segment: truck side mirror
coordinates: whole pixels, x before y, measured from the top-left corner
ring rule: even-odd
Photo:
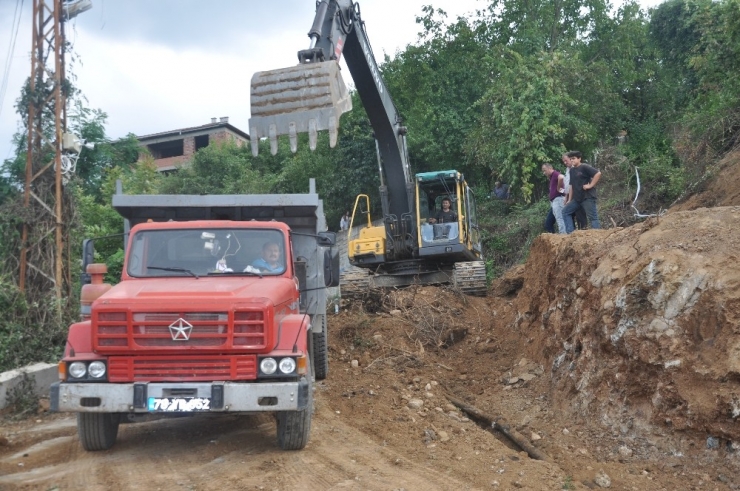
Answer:
[[[91,284],[91,277],[89,273],[87,273],[87,266],[95,262],[94,259],[94,239],[84,239],[82,247],[82,272],[80,276],[80,281],[81,285]]]
[[[317,236],[317,245],[324,247],[330,247],[336,245],[336,232],[319,232]]]
[[[324,279],[326,287],[335,287],[339,286],[340,278],[340,259],[338,250],[329,249],[324,252]]]

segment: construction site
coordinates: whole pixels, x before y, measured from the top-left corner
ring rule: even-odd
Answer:
[[[737,386],[740,358],[737,330],[740,307],[737,260],[740,158],[736,154],[725,159],[706,188],[664,214],[631,227],[578,232],[571,236],[543,235],[537,239],[525,264],[515,267],[494,283],[485,298],[465,296],[447,287],[411,287],[342,300],[341,310],[328,318],[330,375],[315,386],[315,413],[311,438],[305,450],[289,454],[275,448],[271,418],[222,415],[186,417],[124,426],[114,449],[90,455],[78,446],[74,417],[41,411],[35,418],[19,422],[5,421],[0,428],[0,488],[9,490],[64,489],[365,489],[534,489],[715,490],[738,489],[740,395]]]
[[[83,265],[100,291],[90,297],[72,327],[59,366],[61,382],[42,388],[36,413],[17,419],[7,410],[0,421],[0,490],[397,490],[740,490],[740,270],[740,151],[731,151],[715,165],[708,165],[699,185],[662,211],[633,220],[634,224],[556,234],[542,233],[533,240],[525,259],[486,285],[480,230],[471,189],[457,170],[410,174],[404,127],[386,91],[371,53],[364,52],[364,28],[341,26],[359,96],[379,96],[375,114],[369,111],[381,169],[383,221],[369,222],[354,231],[329,232],[313,178],[307,194],[178,197],[114,195],[113,202],[131,236],[120,286],[101,285],[106,270],[83,245]],[[65,194],[65,172],[84,142],[64,139],[64,95],[58,83],[45,102],[30,113],[19,288],[69,300],[74,286]],[[315,147],[317,130],[328,130],[335,146],[341,109],[323,121],[285,119],[280,130],[266,111],[250,120],[252,152],[278,148],[278,135],[288,135],[294,152],[300,129]],[[332,61],[322,61],[324,14],[362,25],[353,2],[319,2],[312,32],[316,45],[299,53],[303,64],[274,72],[280,76],[309,66],[320,74]],[[181,402],[213,403],[214,411],[158,411],[171,394]],[[51,53],[63,38],[58,21],[56,34],[36,32],[34,50]],[[142,236],[192,231],[144,254]],[[253,268],[269,245],[284,259],[280,267]],[[434,222],[435,201],[455,205],[452,224]],[[358,266],[362,283],[339,282],[339,264]],[[202,359],[228,368],[203,374]],[[34,14],[44,27],[44,1],[36,0]],[[351,106],[344,87],[331,103]],[[39,61],[30,78],[43,81],[44,64]],[[242,264],[235,259],[242,246],[252,255]],[[139,360],[149,363],[150,372],[135,371]],[[41,135],[51,125],[57,139]],[[202,272],[183,263],[204,263]],[[63,72],[63,60],[57,57],[56,73]]]

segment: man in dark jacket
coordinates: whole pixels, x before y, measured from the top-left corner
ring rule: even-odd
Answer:
[[[433,232],[434,234],[434,240],[443,239],[449,239],[452,225],[442,225],[445,224],[450,224],[458,221],[458,217],[456,213],[451,210],[451,200],[446,197],[442,199],[441,206],[442,209],[438,211],[434,217],[429,219],[430,223],[434,224]]]
[[[570,190],[568,202],[563,209],[563,217],[565,221],[566,233],[571,234],[574,229],[574,216],[579,208],[583,208],[590,222],[591,228],[597,229],[601,229],[596,206],[597,195],[595,187],[599,181],[601,176],[601,172],[587,164],[581,162],[582,158],[581,152],[577,151],[572,151],[567,154],[571,161],[570,176]]]
[[[564,174],[563,172],[565,192],[565,201],[564,205],[568,204],[570,188],[570,176],[569,171],[572,165],[568,153],[564,153],[561,158],[566,168]],[[579,207],[574,216],[576,229],[586,230],[588,222],[585,211],[582,207]],[[553,222],[550,227],[554,227],[554,216],[552,216]]]
[[[442,199],[441,206],[442,209],[437,212],[434,218],[430,218],[428,222],[435,224],[448,223],[457,222],[458,218],[456,213],[451,210],[451,200],[446,197]]]

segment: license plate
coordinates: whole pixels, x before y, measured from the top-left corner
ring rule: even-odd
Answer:
[[[152,412],[187,412],[210,411],[210,398],[184,398],[180,397],[168,398],[156,398],[150,397],[148,400],[148,410]]]

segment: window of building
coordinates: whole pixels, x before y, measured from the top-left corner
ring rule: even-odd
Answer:
[[[199,150],[199,149],[207,147],[209,143],[209,136],[207,135],[203,135],[199,136],[195,136],[195,151]]]
[[[184,155],[184,140],[182,139],[146,145],[154,159],[159,159]]]

